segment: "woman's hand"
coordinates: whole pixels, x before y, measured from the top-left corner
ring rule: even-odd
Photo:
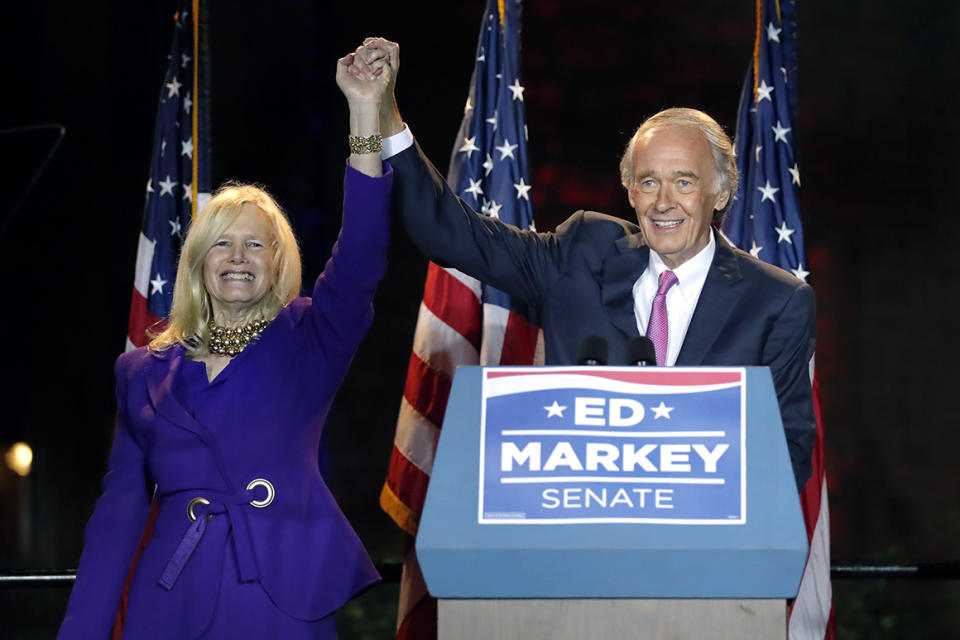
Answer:
[[[367,52],[365,47],[361,46],[353,53],[349,54],[338,60],[336,74],[336,82],[350,105],[380,105],[386,92],[394,87],[392,70],[386,59],[377,59],[370,63],[364,60]]]

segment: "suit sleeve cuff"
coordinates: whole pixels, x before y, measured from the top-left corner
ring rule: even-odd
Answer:
[[[404,127],[402,131],[389,137],[383,139],[382,144],[381,159],[386,160],[400,153],[413,145],[414,139],[408,125],[404,122]]]

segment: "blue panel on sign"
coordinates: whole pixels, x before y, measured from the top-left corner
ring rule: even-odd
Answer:
[[[482,397],[480,490],[478,522],[486,524],[580,524],[594,522],[638,522],[684,524],[743,524],[745,520],[745,372],[741,370],[619,369],[502,369],[484,371]]]

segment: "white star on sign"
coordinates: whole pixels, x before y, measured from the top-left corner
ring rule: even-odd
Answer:
[[[520,79],[516,78],[513,85],[509,85],[508,88],[513,94],[513,99],[523,101],[523,93],[525,88],[519,84],[519,80]]]
[[[776,126],[771,128],[775,136],[775,141],[781,141],[787,144],[786,135],[792,129],[783,127],[778,119]]]
[[[809,272],[803,269],[802,264],[795,269],[791,269],[791,271],[797,278],[802,280],[802,281],[806,282]]]
[[[467,153],[469,159],[474,151],[479,151],[479,146],[478,148],[475,144],[476,135],[475,137],[467,138],[465,136],[465,141],[463,146],[458,151]]]
[[[180,66],[184,69],[192,58],[189,56],[185,54],[181,54],[182,61]]]
[[[757,239],[753,239],[752,246],[748,252],[756,258],[759,258],[759,254],[763,247],[757,245],[756,240]]]
[[[757,89],[757,103],[765,99],[772,101],[770,95],[774,89],[774,87],[766,85],[765,79],[762,79]]]
[[[168,282],[162,279],[159,273],[158,273],[155,279],[150,281],[151,287],[151,294],[158,293],[163,293],[163,286]]]
[[[192,159],[193,148],[192,137],[187,140],[181,142],[181,155],[186,155]]]
[[[503,145],[499,147],[494,148],[501,153],[501,161],[507,157],[514,159],[516,158],[513,154],[514,150],[518,148],[518,145],[511,145],[506,137],[503,144]]]
[[[528,194],[532,186],[525,184],[523,177],[521,177],[520,182],[513,185],[517,192],[517,199],[523,198],[529,202],[529,196]]]
[[[485,162],[481,165],[485,170],[485,176],[489,176],[494,167],[493,160],[490,154],[487,152]]]
[[[654,412],[655,416],[654,419],[658,419],[662,417],[669,419],[671,417],[670,412],[675,408],[671,407],[666,407],[662,400],[658,407],[649,407]]]
[[[179,96],[179,90],[182,85],[181,82],[180,84],[175,76],[171,82],[164,85],[169,89],[168,98],[172,98],[175,94]]]
[[[770,201],[775,202],[774,194],[779,190],[779,188],[771,186],[769,180],[767,180],[765,186],[756,188],[761,191],[762,195],[761,203],[764,201],[769,199]]]
[[[792,168],[788,168],[788,172],[792,175],[792,182],[798,186],[801,186],[799,168],[796,162]]]
[[[188,115],[190,114],[192,103],[189,90],[183,102],[183,106],[185,114]]]
[[[486,119],[485,121],[493,126],[493,131],[496,131],[498,127],[498,113],[495,109],[494,115],[490,118]]]
[[[546,418],[557,416],[559,417],[563,417],[563,411],[568,407],[559,405],[557,401],[555,400],[552,405],[544,406],[544,409],[548,412]]]
[[[181,229],[181,225],[178,219],[172,220],[167,220],[171,227],[171,236],[179,236]]]
[[[475,181],[472,179],[468,178],[470,186],[464,191],[473,195],[475,201],[478,201],[478,196],[483,195],[483,191],[480,185],[481,181],[479,179]]]
[[[780,42],[779,37],[779,33],[781,33],[782,29],[776,29],[771,21],[766,29],[767,33],[768,41]]]
[[[787,228],[785,220],[782,222],[780,227],[774,228],[778,235],[778,244],[785,241],[792,244],[790,237],[794,232],[795,234],[795,229],[791,229]]]
[[[489,204],[487,213],[491,217],[495,218],[499,218],[499,211],[503,205],[499,204],[492,200]]]
[[[167,195],[173,196],[172,190],[179,182],[169,180],[171,176],[167,175],[164,181],[159,182],[158,184],[161,188],[160,196]]]
[[[762,145],[757,145],[755,149],[755,152],[756,162],[760,163],[759,162],[760,153],[762,150]]]
[[[184,193],[182,199],[188,200],[192,202],[192,184],[183,184]]]

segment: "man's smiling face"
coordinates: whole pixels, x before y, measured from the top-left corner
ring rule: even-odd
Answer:
[[[628,198],[635,211],[647,245],[660,256],[669,268],[674,268],[693,257],[708,244],[711,223],[715,210],[724,208],[730,196],[729,191],[716,192],[717,174],[709,144],[705,138],[695,129],[677,126],[667,126],[646,132],[637,142],[633,152],[634,182],[628,190]]]

